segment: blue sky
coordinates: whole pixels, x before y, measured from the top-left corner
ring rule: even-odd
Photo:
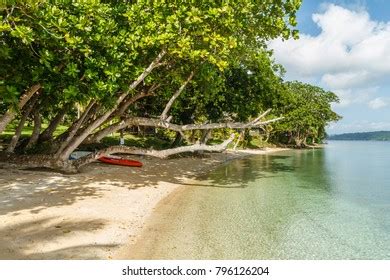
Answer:
[[[313,0],[304,0],[298,15],[298,28],[300,32],[300,39],[283,41],[279,39],[270,43],[270,47],[274,50],[274,55],[277,62],[283,64],[287,71],[286,80],[298,80],[318,85],[337,94],[341,100],[340,104],[333,105],[334,110],[343,116],[343,120],[329,126],[327,130],[329,134],[349,132],[384,130],[390,130],[390,0],[331,0],[327,1]]]

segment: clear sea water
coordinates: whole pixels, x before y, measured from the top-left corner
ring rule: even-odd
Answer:
[[[373,142],[331,141],[324,149],[296,150],[266,155],[262,155],[231,161],[208,174],[166,200],[154,216],[149,226],[131,254],[136,258],[179,259],[390,259],[390,142]]]

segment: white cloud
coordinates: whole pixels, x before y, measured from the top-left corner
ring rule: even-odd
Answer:
[[[353,71],[345,72],[334,74],[327,73],[323,75],[321,81],[326,84],[331,88],[335,89],[339,89],[354,88],[367,85],[367,83],[369,83],[372,78],[369,72],[365,71],[366,70],[362,70],[360,71]]]
[[[343,123],[337,124],[332,124],[328,126],[328,132],[331,134],[336,134],[350,132],[364,132],[373,131],[390,130],[390,122],[378,122],[362,121],[358,121],[360,122],[347,123],[349,124]]]
[[[378,109],[385,107],[389,105],[389,102],[383,98],[379,97],[377,98],[376,98],[372,100],[368,103],[369,107],[375,110]]]
[[[371,87],[373,88],[355,89],[357,90],[347,89],[337,89],[333,91],[338,95],[340,99],[340,103],[333,105],[340,107],[345,107],[354,104],[358,104],[367,103],[372,98],[371,96],[376,92],[378,88],[376,87]]]
[[[365,9],[352,10],[332,4],[326,4],[322,13],[313,14],[312,19],[317,24],[321,31],[317,36],[302,34],[299,40],[291,40],[283,41],[279,39],[270,42],[269,46],[273,49],[277,61],[286,67],[288,78],[298,78],[302,80],[317,80],[319,85],[340,94],[341,102],[343,106],[364,101],[372,107],[378,106],[378,101],[373,100],[371,89],[382,85],[390,85],[390,79],[385,80],[390,74],[390,22],[380,22],[372,20]]]

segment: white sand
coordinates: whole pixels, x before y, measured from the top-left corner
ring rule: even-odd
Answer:
[[[282,149],[270,149],[265,151],[241,151],[210,155],[204,158],[182,158],[166,160],[140,158],[145,163],[143,168],[132,168],[95,163],[88,166],[82,173],[74,175],[64,175],[52,172],[0,169],[0,259],[110,259],[124,246],[134,243],[144,227],[147,220],[159,202],[179,187],[185,180],[206,172],[223,162],[250,153],[262,154]]]

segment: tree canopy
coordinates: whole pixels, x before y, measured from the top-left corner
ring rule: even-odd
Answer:
[[[188,140],[186,133],[190,130],[208,130],[216,128],[233,128],[244,129],[263,126],[284,117],[277,130],[317,136],[327,123],[338,118],[330,109],[329,103],[338,101],[334,95],[315,87],[298,83],[283,83],[283,67],[274,63],[266,44],[269,40],[279,37],[286,39],[299,37],[296,27],[296,13],[300,6],[300,0],[174,1],[155,1],[149,0],[121,1],[107,0],[15,1],[0,5],[0,134],[9,124],[15,123],[15,133],[7,149],[9,153],[25,153],[35,147],[46,146],[43,153],[51,156],[59,166],[68,160],[70,154],[82,144],[98,141],[110,133],[132,126],[150,126],[172,130]],[[34,122],[33,132],[27,144],[19,140],[21,133],[27,121]],[[53,133],[61,122],[67,126],[67,130],[54,138]],[[263,120],[269,112],[272,108],[271,120]],[[32,149],[42,154],[42,149]]]

